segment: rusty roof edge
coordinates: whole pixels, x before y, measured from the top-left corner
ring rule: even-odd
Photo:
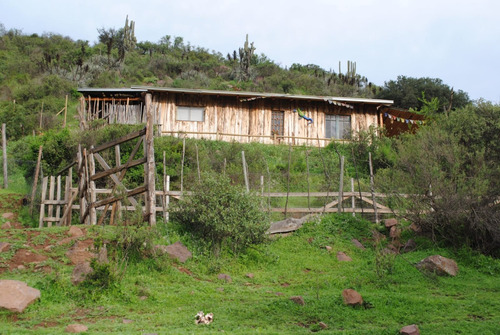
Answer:
[[[132,86],[132,89],[162,92],[187,93],[234,96],[249,97],[274,98],[279,98],[303,100],[328,101],[333,101],[357,103],[362,103],[384,105],[391,106],[394,102],[393,100],[358,98],[323,96],[299,95],[272,93],[249,92],[245,91],[229,91],[217,90],[195,89],[176,88],[164,87],[136,86]]]

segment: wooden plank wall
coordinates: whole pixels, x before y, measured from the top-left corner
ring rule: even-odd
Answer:
[[[325,114],[332,114],[351,115],[352,132],[369,129],[370,125],[380,126],[376,106],[357,104],[354,110],[320,101],[303,101],[280,99],[257,99],[249,101],[242,101],[237,97],[193,94],[171,93],[156,93],[153,98],[153,105],[158,115],[157,119],[163,133],[176,135],[180,132],[185,132],[188,137],[228,141],[274,143],[274,139],[271,135],[271,115],[273,110],[284,112],[284,136],[295,137],[299,138],[284,139],[281,143],[291,143],[295,145],[318,145],[317,138],[325,138]],[[205,107],[205,122],[176,121],[176,106],[188,106]],[[298,107],[314,120],[314,124],[308,124],[306,120],[299,118],[298,114],[292,111]],[[236,137],[226,134],[238,134],[246,136]],[[321,141],[320,145],[325,145],[326,141]]]

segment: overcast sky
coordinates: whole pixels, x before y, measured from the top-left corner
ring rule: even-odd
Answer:
[[[345,73],[347,60],[356,62],[358,73],[377,85],[396,79],[398,75],[439,78],[447,85],[467,92],[472,99],[483,98],[496,103],[500,103],[500,1],[495,0],[258,0],[79,0],[0,0],[0,21],[6,29],[17,28],[26,34],[56,33],[76,39],[88,40],[92,44],[97,41],[97,28],[122,28],[127,14],[136,24],[136,36],[139,41],[157,42],[166,35],[183,37],[185,43],[226,54],[243,46],[247,33],[258,54],[263,54],[276,63],[284,67],[294,63],[318,65],[324,69],[338,71],[339,60]]]

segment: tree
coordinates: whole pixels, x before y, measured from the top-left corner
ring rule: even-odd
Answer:
[[[470,101],[468,94],[461,90],[455,91],[447,85],[443,83],[441,79],[435,78],[415,78],[403,76],[398,76],[397,80],[391,80],[385,84],[381,91],[376,94],[376,98],[383,99],[389,99],[394,100],[394,106],[407,109],[412,108],[420,110],[424,104],[420,99],[424,93],[426,99],[430,101],[434,98],[438,98],[440,106],[439,112],[444,112],[450,109],[460,108],[466,106]]]

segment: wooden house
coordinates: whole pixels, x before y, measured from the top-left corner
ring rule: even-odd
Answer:
[[[106,119],[108,123],[138,123],[145,122],[146,109],[151,107],[160,135],[183,136],[216,140],[246,142],[256,142],[272,144],[282,143],[286,144],[324,146],[332,140],[349,140],[353,133],[373,127],[379,129],[384,127],[384,116],[389,115],[387,111],[393,104],[392,100],[297,95],[232,91],[154,87],[146,86],[126,89],[102,88],[83,88],[79,89],[83,96],[80,111],[86,122],[96,119]],[[303,112],[304,119],[298,115]]]

